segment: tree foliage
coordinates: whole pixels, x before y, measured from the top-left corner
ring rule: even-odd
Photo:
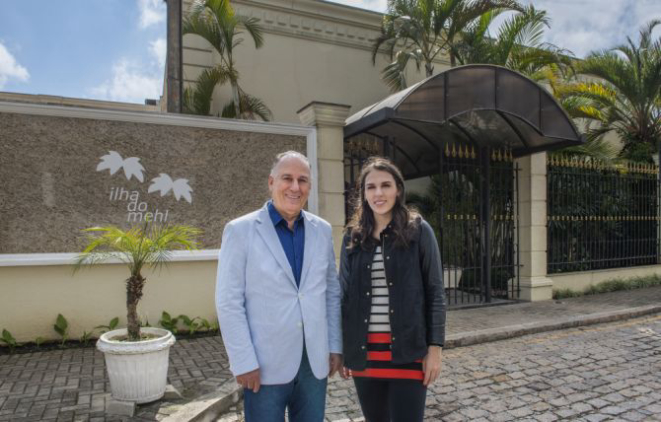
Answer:
[[[373,64],[381,51],[385,50],[392,62],[383,69],[382,76],[385,83],[395,92],[407,87],[405,72],[408,62],[413,61],[419,70],[424,65],[427,77],[432,76],[434,69],[434,62],[444,50],[449,49],[467,26],[484,14],[493,10],[520,10],[521,6],[514,0],[389,0],[387,13],[384,17],[380,34],[375,40],[372,51]],[[454,65],[454,55],[450,61]]]
[[[231,100],[223,108],[222,116],[234,118],[251,119],[258,117],[268,121],[271,117],[271,112],[261,100],[248,94],[239,85],[239,76],[234,55],[235,51],[244,41],[244,33],[248,34],[257,49],[263,46],[264,41],[261,27],[257,18],[251,18],[235,14],[229,0],[195,0],[191,7],[190,12],[183,22],[183,34],[195,34],[206,40],[215,50],[221,61],[212,68],[204,70],[199,76],[194,87],[186,89],[184,93],[184,111],[188,113],[206,115],[210,115],[211,103],[215,87],[220,85],[229,84],[232,92]]]
[[[483,63],[503,66],[521,73],[536,81],[547,80],[549,67],[566,75],[571,73],[572,60],[568,51],[542,41],[545,29],[549,27],[549,20],[545,11],[537,9],[531,5],[515,13],[504,21],[499,28],[496,36],[492,37],[489,32],[489,28],[497,17],[501,15],[505,10],[501,9],[495,9],[485,13],[468,25],[460,40],[451,46],[451,55],[455,57],[459,64]]]
[[[625,144],[621,157],[639,161],[651,161],[650,153],[656,149],[661,139],[661,37],[653,40],[652,32],[661,21],[652,20],[641,28],[638,44],[628,37],[626,43],[610,50],[594,52],[588,55],[585,60],[578,62],[576,68],[582,79],[564,86],[557,92],[557,96],[569,109],[574,116],[593,122],[586,132],[589,141],[601,139],[605,134],[615,132]]]

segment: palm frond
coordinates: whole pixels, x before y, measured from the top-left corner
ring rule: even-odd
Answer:
[[[562,149],[553,154],[558,154],[574,156],[586,156],[607,163],[612,163],[616,161],[620,152],[620,149],[611,143],[603,139],[603,133],[598,136],[596,133],[589,137],[588,141],[578,146],[575,146]]]
[[[395,60],[384,68],[382,72],[382,78],[386,83],[392,92],[396,92],[407,87],[406,76],[406,68],[409,61],[412,58],[417,61],[418,65],[420,63],[419,59],[416,57],[414,52],[399,51],[396,55]]]
[[[269,121],[272,117],[272,113],[271,111],[262,100],[247,93],[239,87],[239,98],[240,96],[239,113],[237,110],[234,101],[229,101],[223,108],[221,112],[221,117],[228,118],[238,118],[255,120],[258,117],[265,121]]]
[[[217,86],[222,85],[237,77],[235,72],[230,72],[222,63],[211,69],[206,69],[202,71],[193,87],[187,87],[184,91],[184,99],[183,103],[184,113],[202,115],[206,116],[210,115],[211,104],[214,91]]]
[[[152,267],[165,263],[171,250],[180,249],[191,250],[196,249],[200,246],[196,239],[202,232],[198,229],[187,226],[176,225],[154,226],[147,223],[143,226],[135,226],[125,231],[115,226],[95,227],[83,230],[88,233],[95,233],[88,237],[87,244],[83,251],[76,257],[74,271],[78,270],[83,266],[97,264],[112,259],[119,259],[129,266],[131,276],[138,276],[145,265]]]
[[[264,121],[268,121],[272,119],[272,113],[271,111],[262,100],[258,98],[243,92],[241,98],[241,102],[242,114],[244,118],[253,119],[257,117],[261,118]]]

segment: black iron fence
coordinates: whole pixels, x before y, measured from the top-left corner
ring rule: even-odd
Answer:
[[[570,158],[559,156],[549,156],[547,177],[548,274],[655,264],[659,262],[659,174],[658,167],[652,165],[630,164],[609,165],[585,158]]]
[[[479,149],[469,145],[445,145],[441,162],[440,174],[432,177],[432,189],[440,194],[440,203],[434,207],[439,211],[430,215],[432,225],[439,229],[448,301],[452,305],[460,305],[497,302],[501,300],[518,299],[519,292],[517,240],[515,228],[518,217],[518,209],[516,201],[517,167],[509,150]]]

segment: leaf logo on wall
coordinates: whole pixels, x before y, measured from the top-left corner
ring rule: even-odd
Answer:
[[[140,182],[144,182],[144,176],[143,172],[145,171],[144,167],[140,164],[140,159],[136,157],[131,157],[123,159],[120,154],[115,151],[109,151],[109,154],[102,156],[101,161],[97,166],[96,170],[98,171],[109,170],[111,175],[113,175],[121,168],[123,168],[125,176],[129,181],[134,175]]]
[[[140,163],[140,158],[135,157],[131,157],[124,159],[117,151],[109,151],[108,154],[102,156],[96,170],[99,171],[109,170],[111,176],[120,170],[118,169],[123,169],[127,180],[131,180],[132,177],[136,177],[140,182],[144,182],[144,175],[145,169]],[[177,202],[183,198],[189,203],[192,203],[192,194],[193,190],[188,183],[188,179],[181,178],[174,180],[167,174],[161,172],[158,177],[154,178],[148,189],[148,193],[160,192],[161,197],[167,195],[171,190]]]
[[[187,202],[192,203],[192,199],[191,195],[192,189],[188,184],[188,180],[183,178],[174,180],[167,174],[161,172],[160,175],[152,180],[152,184],[148,187],[148,193],[159,191],[161,196],[165,196],[172,190],[174,197],[178,201],[183,197]]]

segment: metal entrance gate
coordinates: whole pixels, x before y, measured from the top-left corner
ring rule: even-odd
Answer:
[[[520,298],[519,277],[518,240],[516,228],[518,224],[518,206],[517,201],[518,167],[512,158],[511,151],[504,149],[477,148],[471,145],[454,143],[444,145],[439,158],[439,171],[429,177],[427,192],[423,195],[409,194],[408,203],[417,207],[434,229],[439,240],[444,270],[444,281],[449,306],[467,306],[506,302]],[[382,141],[369,136],[358,136],[345,143],[345,191],[347,218],[351,215],[356,183],[363,162],[371,155],[390,155],[387,150],[395,151]]]

